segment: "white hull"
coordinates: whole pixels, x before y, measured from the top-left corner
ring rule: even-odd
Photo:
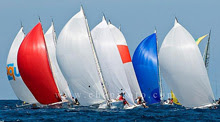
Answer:
[[[126,109],[131,109],[140,108],[144,108],[144,106],[142,105],[134,105],[132,106],[127,106],[123,108]]]
[[[174,104],[170,104],[167,102],[163,102],[162,105],[172,105]]]
[[[211,107],[211,108],[215,106],[217,106],[217,104],[215,103],[211,103],[213,104],[210,104],[198,107],[193,107],[193,109],[206,109]]]
[[[110,104],[109,102],[110,106],[107,105],[107,103],[100,104],[98,108],[101,109],[109,109],[107,108],[114,109],[123,109],[124,107],[123,101],[121,101],[111,100]]]
[[[119,101],[113,100],[110,102],[110,106],[107,105],[107,103],[100,104],[98,108],[101,109],[109,109],[107,108],[114,109],[129,109],[140,108],[144,108],[144,106],[142,105],[134,105],[130,106],[126,105],[123,104],[123,101]]]

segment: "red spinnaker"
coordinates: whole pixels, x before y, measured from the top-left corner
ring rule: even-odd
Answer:
[[[49,104],[61,101],[57,86],[56,85],[52,73],[48,59],[48,55],[47,51],[43,32],[42,28],[41,23],[38,23],[28,34],[24,39],[21,45],[20,46],[18,53],[17,61],[20,74],[23,80],[38,102],[42,104]]]

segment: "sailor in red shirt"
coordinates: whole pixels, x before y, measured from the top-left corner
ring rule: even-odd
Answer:
[[[129,107],[130,105],[129,104],[124,97],[125,93],[124,91],[124,93],[120,93],[118,97],[119,102],[120,101],[123,101],[123,104],[126,105],[126,103]]]

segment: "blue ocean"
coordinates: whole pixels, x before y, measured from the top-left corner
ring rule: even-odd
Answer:
[[[139,108],[130,110],[116,109],[99,109],[92,107],[79,107],[58,109],[48,108],[42,109],[20,108],[16,108],[16,104],[20,105],[22,101],[14,100],[0,100],[0,121],[196,121],[200,120],[209,121],[220,121],[220,108],[216,109],[186,109],[180,106],[172,106],[152,105],[147,108]]]

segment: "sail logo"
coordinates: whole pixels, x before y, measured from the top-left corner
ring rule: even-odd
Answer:
[[[14,68],[14,63],[10,63],[12,64],[7,64],[7,67],[6,65],[8,79],[10,82],[10,80],[14,80],[15,82],[15,77],[20,77],[20,73],[19,73],[17,68],[15,66]],[[17,69],[17,70],[16,71],[16,69]]]

